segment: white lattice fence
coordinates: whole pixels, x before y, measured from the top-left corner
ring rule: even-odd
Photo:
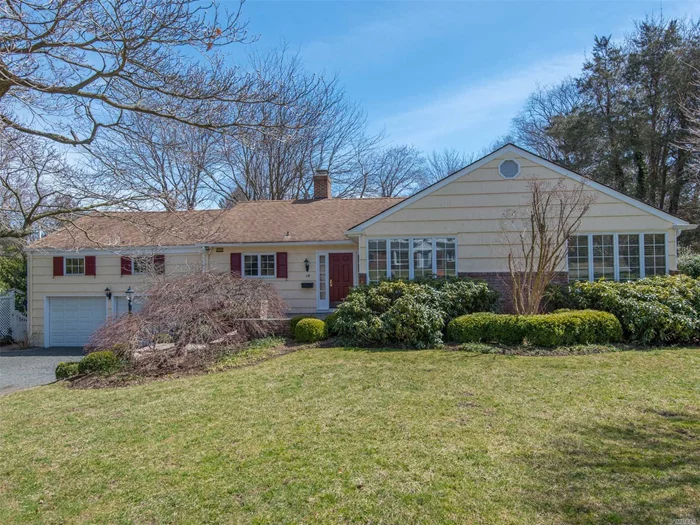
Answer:
[[[23,314],[15,309],[15,292],[12,291],[7,294],[0,297],[0,339],[10,335],[16,341],[20,341],[26,338],[27,332],[27,317]]]

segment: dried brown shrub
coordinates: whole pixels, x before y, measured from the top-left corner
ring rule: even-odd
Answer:
[[[211,354],[212,348],[270,334],[275,325],[268,320],[285,318],[286,304],[272,284],[263,280],[241,278],[227,273],[199,272],[153,280],[143,299],[143,306],[140,311],[124,315],[105,325],[95,332],[86,348],[89,352],[111,348],[122,358],[132,362],[147,361],[146,356],[163,365],[164,361],[178,361],[178,367],[188,360],[198,361]]]

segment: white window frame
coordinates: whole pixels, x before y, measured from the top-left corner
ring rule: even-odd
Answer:
[[[276,278],[277,266],[276,253],[272,252],[260,252],[256,253],[242,253],[241,263],[242,277],[245,278],[249,278],[272,279]],[[250,257],[253,256],[257,257],[258,265],[258,275],[246,275],[245,270],[245,258],[246,256]],[[273,275],[262,275],[262,264],[261,257],[264,256],[273,256]]]
[[[387,255],[386,268],[386,279],[391,279],[391,251],[390,246],[391,240],[409,240],[409,280],[415,279],[414,266],[414,239],[431,239],[432,243],[432,271],[431,275],[436,275],[437,271],[437,259],[436,255],[437,249],[437,240],[453,238],[455,247],[455,277],[459,276],[459,250],[458,235],[454,234],[446,234],[437,236],[430,235],[420,236],[413,236],[375,237],[370,237],[366,238],[365,247],[366,261],[366,274],[368,283],[372,282],[369,277],[369,241],[384,241],[386,244]]]
[[[664,235],[665,273],[667,276],[670,272],[669,265],[668,235],[667,232],[651,231],[643,232],[577,232],[572,235],[577,236],[587,236],[588,240],[588,260],[589,270],[588,281],[594,282],[593,249],[593,235],[612,235],[614,248],[614,281],[620,281],[619,268],[619,235],[639,235],[640,257],[640,275],[639,280],[645,278],[645,235]],[[568,239],[566,245],[566,267],[567,277],[569,272],[568,255]]]
[[[76,276],[85,276],[86,268],[85,256],[73,256],[69,257],[63,257],[63,267],[64,265],[63,272],[64,276],[69,276],[67,277]],[[67,263],[68,259],[78,260],[78,259],[83,261],[83,273],[67,273]]]
[[[506,158],[508,159],[504,159],[499,163],[498,168],[498,172],[501,177],[505,180],[513,180],[517,178],[521,173],[521,165],[519,161],[517,159],[513,158]],[[510,161],[514,162],[517,166],[517,173],[512,177],[508,177],[504,176],[501,172],[501,168],[504,163]]]

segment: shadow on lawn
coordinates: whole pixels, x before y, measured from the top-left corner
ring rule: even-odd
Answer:
[[[534,491],[535,497],[528,502],[541,513],[552,516],[554,522],[577,523],[671,523],[681,519],[700,520],[700,416],[697,410],[689,409],[682,412],[670,412],[650,409],[640,414],[637,421],[610,423],[582,428],[566,439],[561,437],[549,443],[548,450],[530,458],[531,466],[535,471],[536,483],[543,485]]]

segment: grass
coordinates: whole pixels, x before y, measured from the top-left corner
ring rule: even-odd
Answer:
[[[700,519],[700,351],[691,349],[665,349],[560,357],[521,357],[438,350],[416,351],[366,351],[317,347],[293,353],[250,367],[122,389],[78,390],[59,384],[0,397],[0,523],[340,523],[672,523],[674,519]]]
[[[228,354],[226,354],[210,367],[210,371],[222,371],[228,369],[249,366],[289,352],[285,345],[287,341],[281,337],[271,336],[269,337],[255,339],[249,342],[243,350],[238,349]]]

